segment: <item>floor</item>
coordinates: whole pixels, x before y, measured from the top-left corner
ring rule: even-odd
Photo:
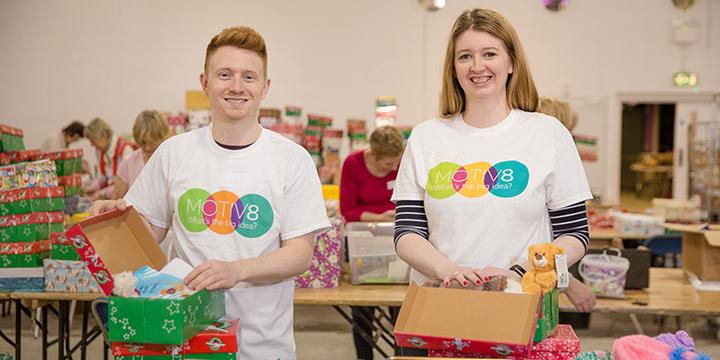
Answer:
[[[312,306],[297,306],[295,319],[296,339],[298,359],[329,360],[356,359],[349,325],[330,307]],[[627,316],[614,316],[603,314],[594,314],[591,318],[589,329],[576,331],[581,340],[583,351],[598,350],[611,350],[613,339],[634,333],[634,327]],[[720,358],[720,341],[717,337],[717,329],[710,330],[704,319],[692,318],[682,318],[682,325],[695,338],[697,349],[715,358]],[[33,338],[29,321],[24,320],[23,341],[23,359],[41,359],[40,339]],[[655,335],[659,333],[659,329],[652,316],[640,316],[639,319],[646,334]],[[0,317],[0,328],[9,336],[14,337],[13,316]],[[102,359],[102,344],[96,340],[89,348],[88,359]],[[667,321],[664,332],[675,331],[674,321]],[[0,340],[0,352],[11,351],[9,345]],[[75,322],[72,333],[76,338],[79,334],[79,321]],[[54,347],[49,350],[49,358],[53,359],[58,356]],[[74,359],[80,359],[78,354]],[[375,359],[381,359],[378,354]]]

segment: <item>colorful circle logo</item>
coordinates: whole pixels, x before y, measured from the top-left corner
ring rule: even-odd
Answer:
[[[509,160],[492,165],[486,162],[480,162],[464,165],[448,162],[442,162],[429,170],[426,191],[434,199],[445,199],[457,193],[465,197],[474,198],[480,197],[490,193],[498,197],[513,197],[522,193],[527,187],[529,179],[529,171],[525,165],[515,160]]]
[[[224,235],[236,232],[244,237],[255,238],[262,236],[272,227],[274,215],[271,205],[263,196],[256,194],[249,194],[239,197],[230,191],[219,191],[212,194],[202,189],[195,188],[187,191],[180,197],[178,205],[178,214],[181,221],[186,230],[197,233],[209,229],[215,233]]]

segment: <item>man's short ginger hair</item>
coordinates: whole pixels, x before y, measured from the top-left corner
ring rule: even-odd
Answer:
[[[257,53],[261,58],[263,65],[263,76],[267,79],[267,51],[265,42],[263,38],[257,31],[250,27],[242,26],[225,28],[218,34],[212,38],[206,49],[204,70],[207,74],[208,61],[212,54],[221,47],[226,46],[230,46],[251,51]]]

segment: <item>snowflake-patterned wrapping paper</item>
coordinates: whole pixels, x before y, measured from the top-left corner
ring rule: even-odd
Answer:
[[[181,300],[174,299],[126,298],[111,296],[108,303],[108,337],[111,342],[130,342],[175,345],[179,345],[196,335],[221,318],[225,313],[225,295],[223,290],[217,290],[211,291],[201,290]]]

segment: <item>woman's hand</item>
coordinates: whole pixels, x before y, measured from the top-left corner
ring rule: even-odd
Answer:
[[[578,311],[583,312],[591,312],[596,303],[596,296],[589,287],[573,277],[570,282],[568,288],[564,291],[568,298]]]
[[[472,287],[479,286],[490,279],[486,276],[482,275],[480,269],[476,269],[455,265],[443,270],[440,274],[443,287]]]

